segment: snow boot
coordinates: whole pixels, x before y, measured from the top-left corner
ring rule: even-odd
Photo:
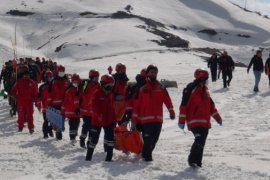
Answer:
[[[18,132],[22,132],[23,130],[23,128],[19,128],[18,131]]]
[[[57,140],[62,140],[62,132],[60,131],[56,131],[56,136]]]
[[[29,129],[29,133],[32,134],[34,133],[34,129],[32,128],[33,129]]]
[[[107,150],[107,154],[105,160],[106,161],[110,162],[111,161],[112,161],[113,152],[113,148],[112,147],[108,147]]]
[[[89,148],[87,151],[86,158],[85,160],[87,161],[91,161],[94,150],[93,148]]]
[[[80,147],[82,148],[86,148],[85,142],[85,138],[81,137],[80,138]]]

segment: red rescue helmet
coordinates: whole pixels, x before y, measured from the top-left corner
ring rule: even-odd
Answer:
[[[58,67],[58,72],[65,72],[65,67],[61,65]]]
[[[118,63],[115,68],[116,72],[118,73],[122,73],[126,72],[126,68],[125,64],[122,63]]]
[[[112,75],[108,74],[101,76],[100,84],[103,86],[105,85],[109,85],[114,86],[115,81]]]
[[[209,75],[208,71],[201,69],[196,69],[194,73],[194,76],[196,80],[207,80],[209,76]]]
[[[140,76],[145,77],[147,76],[147,72],[145,67],[144,69],[141,70],[140,75]]]
[[[92,78],[99,77],[99,72],[95,69],[91,69],[89,72],[89,78]]]
[[[71,78],[72,83],[73,82],[77,82],[79,84],[81,81],[80,76],[78,74],[74,73]]]

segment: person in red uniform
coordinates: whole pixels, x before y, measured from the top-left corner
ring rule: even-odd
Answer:
[[[126,74],[126,68],[125,64],[121,63],[118,63],[115,68],[116,73],[114,74],[113,75],[113,76],[115,80],[114,92],[115,96],[115,103],[116,117],[119,125],[122,125],[126,120],[125,121],[126,105],[126,93],[128,78]]]
[[[141,123],[142,127],[142,133],[144,144],[142,152],[142,156],[145,161],[153,161],[152,154],[154,149],[159,138],[160,133],[162,128],[163,118],[163,104],[165,104],[170,114],[170,119],[175,119],[175,114],[171,100],[171,99],[165,87],[163,87],[157,80],[158,67],[152,64],[147,67],[146,73],[147,71],[147,78],[146,83],[140,90],[138,97],[138,99],[134,105],[132,117],[132,125],[131,129],[135,129],[137,122]]]
[[[30,78],[29,70],[26,70],[24,73],[22,78],[18,80],[17,81],[13,87],[12,86],[11,94],[17,98],[18,121],[18,130],[20,133],[23,129],[24,127],[25,117],[28,123],[28,128],[31,135],[34,131],[33,114],[34,110],[33,109],[33,103],[37,101],[38,89],[35,82],[32,80]]]
[[[109,74],[107,75],[103,75],[101,78],[100,85],[101,83],[101,88],[94,93],[92,101],[93,113],[90,132],[89,131],[89,136],[87,144],[87,152],[86,159],[87,161],[91,161],[94,150],[98,142],[100,134],[102,127],[104,130],[104,142],[105,152],[107,152],[106,156],[105,161],[110,161],[112,160],[114,144],[114,128],[116,124],[116,119],[114,107],[114,95],[113,90],[115,82],[114,78],[110,75]]]
[[[63,102],[65,91],[69,84],[69,81],[67,76],[65,73],[65,67],[61,65],[58,68],[58,73],[56,77],[50,82],[50,85],[48,90],[51,95],[52,100],[50,105],[54,108],[60,111]],[[63,139],[62,138],[62,134],[61,130],[57,129],[56,132],[56,138],[59,140]]]
[[[83,119],[83,123],[81,132],[80,141],[80,146],[83,148],[85,148],[85,140],[87,136],[91,126],[92,112],[92,104],[91,106],[93,94],[97,91],[100,87],[98,80],[99,80],[99,73],[97,70],[93,69],[89,71],[89,79],[84,81],[81,85],[82,86],[80,89],[81,93],[82,93],[81,97],[80,106],[80,112]]]
[[[38,98],[37,107],[40,112],[42,111],[43,115],[44,122],[43,123],[42,129],[43,133],[45,139],[48,138],[48,133],[52,138],[53,136],[52,127],[50,123],[47,121],[46,114],[46,108],[51,102],[52,101],[50,93],[48,91],[49,86],[50,82],[51,81],[53,77],[53,73],[49,70],[48,69],[45,73],[45,83],[42,84],[39,88]]]
[[[80,104],[81,92],[80,92],[78,87],[81,82],[80,76],[77,74],[73,74],[71,78],[71,83],[69,87],[67,88],[65,92],[63,104],[62,103],[61,110],[62,114],[64,114],[64,117],[69,119],[69,134],[72,145],[73,144],[76,142],[76,137],[78,134],[78,130],[80,122],[80,116],[81,118],[80,111]]]
[[[180,107],[179,123],[178,124],[179,128],[184,129],[186,123],[189,129],[194,135],[195,139],[190,151],[189,157],[188,158],[188,162],[191,167],[201,167],[202,165],[203,152],[205,143],[207,138],[209,128],[211,128],[210,120],[211,116],[216,120],[219,125],[222,125],[222,120],[208,91],[207,85],[207,81],[209,76],[207,70],[197,69],[194,74],[195,79],[192,83],[188,84],[186,88],[183,91],[182,101]]]

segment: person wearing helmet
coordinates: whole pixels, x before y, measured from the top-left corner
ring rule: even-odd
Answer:
[[[100,90],[99,77],[99,73],[97,70],[93,69],[92,68],[89,72],[89,79],[85,80],[81,85],[80,92],[81,90],[82,96],[81,94],[80,112],[83,119],[83,123],[81,132],[80,141],[80,146],[83,148],[85,148],[85,140],[89,132],[91,124],[92,114],[92,101],[93,95],[99,88]]]
[[[134,103],[132,118],[132,125],[131,129],[135,129],[137,123],[141,123],[142,129],[142,133],[144,144],[142,152],[142,156],[145,161],[153,161],[152,154],[154,149],[159,138],[160,133],[162,128],[163,118],[163,104],[165,104],[170,114],[170,119],[175,119],[175,114],[171,100],[171,99],[165,87],[163,87],[157,79],[158,69],[156,65],[152,64],[147,67],[146,72],[147,76],[146,80],[146,84],[140,88],[139,94],[135,104]]]
[[[58,69],[58,71],[57,75],[50,83],[48,90],[51,95],[52,100],[50,105],[54,108],[60,111],[63,101],[65,93],[65,91],[69,84],[69,80],[67,76],[65,74],[65,67],[61,65],[60,65]],[[56,136],[57,140],[61,140],[62,138],[62,133],[60,129],[56,129]]]
[[[48,136],[49,134],[52,138],[54,136],[52,130],[52,125],[47,121],[46,116],[46,107],[50,104],[52,99],[51,98],[50,94],[48,91],[49,86],[50,82],[51,81],[53,77],[53,73],[49,70],[48,69],[45,73],[45,81],[39,88],[38,99],[37,103],[37,107],[40,112],[42,112],[44,121],[43,124],[42,128],[43,134],[44,139],[46,139],[50,136]]]
[[[17,80],[11,90],[11,95],[17,98],[18,121],[18,131],[21,133],[24,127],[25,118],[27,119],[29,132],[31,135],[34,131],[33,114],[33,103],[38,101],[37,100],[38,90],[36,83],[31,79],[30,78],[29,70],[25,71],[23,76],[21,79]]]
[[[78,86],[80,85],[81,81],[80,76],[77,74],[73,74],[71,78],[71,83],[67,89],[66,88],[65,93],[63,103],[61,107],[61,113],[65,116],[63,117],[68,118],[69,122],[69,132],[70,140],[73,145],[76,143],[76,137],[78,134],[78,130],[80,122],[80,116],[81,118],[80,111],[80,103],[81,93],[79,90]]]
[[[108,74],[102,76],[100,82],[101,88],[96,91],[93,96],[92,101],[92,107],[93,111],[90,131],[88,140],[87,145],[87,152],[86,159],[87,161],[91,161],[94,150],[98,142],[100,134],[102,127],[104,130],[104,145],[105,151],[107,154],[105,160],[106,161],[110,161],[112,160],[114,144],[114,128],[116,124],[116,119],[114,107],[114,95],[113,91],[115,83],[113,76],[112,76]]]
[[[188,158],[188,162],[191,167],[202,167],[202,161],[204,146],[208,135],[208,131],[211,127],[210,120],[211,116],[216,120],[219,125],[222,125],[222,120],[209,93],[207,86],[207,83],[209,75],[207,71],[201,69],[197,69],[194,74],[195,79],[192,83],[188,84],[186,88],[184,88],[183,92],[181,106],[180,104],[179,111],[180,111],[178,124],[179,128],[184,129],[186,123],[188,128],[194,135],[195,139],[190,151],[189,157]]]
[[[122,125],[125,120],[124,121],[124,116],[126,112],[126,93],[127,83],[129,79],[128,78],[126,74],[126,68],[125,64],[121,63],[118,63],[115,68],[116,73],[114,74],[113,75],[113,76],[115,80],[114,92],[115,96],[114,102],[115,106],[116,117],[118,122],[119,122],[119,125]]]
[[[223,86],[225,88],[229,87],[230,85],[230,83],[232,79],[233,78],[232,73],[235,67],[234,62],[231,56],[228,55],[227,51],[224,51],[222,55],[220,57],[218,61],[219,63],[219,71],[222,72]]]
[[[134,85],[130,86],[127,87],[126,99],[127,103],[125,118],[125,122],[129,122],[132,116],[133,107],[138,98],[139,94],[139,92],[140,88],[144,86],[146,83],[146,76],[147,78],[146,72],[146,68],[143,68],[140,73],[136,75],[136,83]],[[141,128],[140,123],[137,123],[136,128],[137,130],[141,130]]]

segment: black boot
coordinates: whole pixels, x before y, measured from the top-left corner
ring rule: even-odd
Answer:
[[[152,153],[151,149],[153,149],[148,145],[144,145],[142,153],[142,156],[144,160],[145,161],[150,162],[148,161],[153,161],[152,157]]]
[[[62,140],[62,132],[60,131],[56,131],[56,136],[57,140]]]
[[[200,153],[201,145],[198,144],[194,142],[191,148],[190,153],[188,158],[188,162],[189,166],[194,167],[196,167],[198,163],[200,160]],[[200,165],[201,167],[201,164]]]
[[[85,143],[85,138],[81,137],[80,138],[80,147],[85,148],[86,148]]]
[[[86,158],[85,160],[87,161],[91,161],[94,150],[93,148],[89,148],[87,151]]]
[[[106,161],[110,162],[111,161],[112,161],[113,152],[113,148],[111,147],[107,147],[107,154],[105,160]]]

